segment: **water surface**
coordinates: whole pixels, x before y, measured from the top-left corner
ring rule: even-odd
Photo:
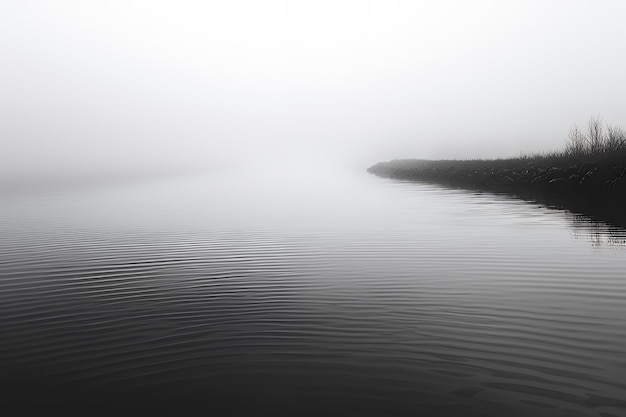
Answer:
[[[6,399],[36,401],[116,400],[193,402],[207,407],[293,415],[298,413],[412,415],[427,410],[432,415],[476,415],[617,416],[626,414],[626,231],[582,217],[502,196],[382,179],[360,172],[319,173],[293,168],[224,173],[164,180],[6,196],[0,204],[0,374]]]

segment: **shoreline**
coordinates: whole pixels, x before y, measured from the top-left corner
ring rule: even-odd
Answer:
[[[622,227],[626,227],[626,160],[622,158],[593,159],[532,157],[484,160],[435,160],[403,159],[377,163],[366,170],[370,173],[386,178],[433,183],[474,190],[504,194],[593,217]]]

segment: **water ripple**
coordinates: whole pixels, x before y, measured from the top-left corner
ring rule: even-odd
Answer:
[[[276,400],[283,411],[302,402],[319,407],[395,414],[425,406],[479,415],[524,414],[547,415],[617,415],[626,412],[626,285],[624,252],[598,251],[572,237],[563,226],[564,215],[503,198],[390,182],[384,196],[395,195],[394,205],[376,213],[378,223],[355,228],[222,228],[196,220],[196,227],[149,228],[104,226],[88,228],[69,221],[4,221],[0,246],[0,363],[5,371],[2,387],[17,398],[30,391],[15,382],[22,379],[31,387],[43,384],[53,396],[68,395],[49,387],[79,387],[86,398],[100,398],[104,393],[155,393],[171,399],[199,392],[211,399],[244,397],[268,407]]]

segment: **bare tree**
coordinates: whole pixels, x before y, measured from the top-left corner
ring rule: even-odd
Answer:
[[[577,156],[583,154],[586,146],[586,140],[585,136],[576,125],[570,129],[569,138],[566,147],[565,153],[571,156]]]
[[[610,151],[618,151],[626,149],[626,134],[620,127],[616,126],[607,126],[607,142],[606,144]]]
[[[596,153],[601,151],[604,142],[602,120],[598,117],[594,117],[596,118],[591,118],[588,122],[588,130],[587,137],[588,149],[591,154]]]
[[[589,120],[586,131],[582,131],[575,125],[570,131],[568,139],[564,153],[569,156],[586,156],[604,153],[620,151],[626,151],[626,133],[620,127],[616,126],[604,125],[601,118],[597,117]]]

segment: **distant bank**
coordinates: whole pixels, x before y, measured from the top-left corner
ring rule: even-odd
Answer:
[[[571,133],[566,148],[560,152],[491,160],[427,160],[405,159],[378,163],[368,168],[368,172],[383,177],[406,180],[431,182],[464,188],[511,194],[520,197],[594,216],[622,225],[626,225],[626,136],[621,129],[609,126],[604,127],[598,119],[591,119],[586,133],[574,128]]]

